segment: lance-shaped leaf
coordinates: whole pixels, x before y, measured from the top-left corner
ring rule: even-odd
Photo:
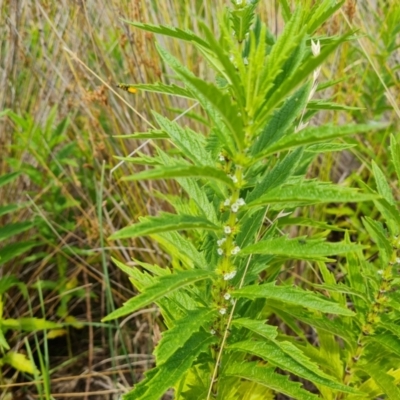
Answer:
[[[19,172],[14,172],[0,176],[0,187],[1,187],[16,179],[21,173]]]
[[[281,185],[287,181],[293,174],[297,167],[302,157],[303,152],[301,148],[300,148],[287,155],[279,162],[269,171],[264,176],[261,181],[254,188],[249,194],[246,198],[246,202],[250,203],[254,200],[260,198],[264,194]]]
[[[312,74],[315,69],[324,62],[327,57],[342,43],[347,40],[351,33],[350,32],[338,38],[330,44],[323,47],[319,55],[315,57],[307,57],[303,63],[295,70],[289,78],[284,81],[282,85],[274,91],[270,97],[266,99],[266,103],[260,110],[260,114],[255,118],[259,120],[259,124],[263,124],[266,120],[270,112],[275,109],[277,105],[283,101],[293,90]]]
[[[376,183],[379,194],[391,205],[395,205],[396,203],[394,199],[392,191],[388,183],[387,177],[374,161],[372,161],[372,169],[373,173]]]
[[[274,113],[263,129],[251,148],[251,153],[253,156],[261,152],[284,136],[287,130],[292,126],[294,121],[303,109],[307,102],[308,96],[311,88],[311,84],[306,84],[284,102],[283,106],[274,112]]]
[[[394,135],[392,134],[390,138],[390,147],[392,159],[393,164],[395,168],[396,174],[400,182],[400,145]]]
[[[105,317],[102,321],[107,321],[127,315],[154,302],[176,290],[192,284],[200,280],[211,279],[213,275],[211,271],[197,270],[189,270],[187,271],[181,271],[177,273],[160,277],[154,285],[148,287],[140,294],[127,301],[122,307]]]
[[[387,395],[387,399],[392,400],[396,400],[400,399],[400,390],[397,386],[395,382],[395,378],[386,373],[379,365],[369,362],[359,366],[360,370],[361,369],[365,372],[372,378],[383,393]]]
[[[201,135],[189,129],[184,129],[175,122],[168,119],[153,111],[153,113],[158,123],[168,134],[173,142],[182,152],[186,156],[198,165],[207,165],[212,166],[215,164],[209,152],[208,153],[205,149],[206,144],[204,136]]]
[[[243,362],[241,363],[234,363],[229,365],[226,371],[224,371],[224,376],[235,376],[239,378],[248,380],[267,387],[275,391],[275,392],[284,394],[288,396],[292,399],[301,400],[316,400],[321,398],[303,389],[300,383],[290,381],[288,376],[282,375],[275,372],[273,368],[262,366],[255,362]]]
[[[367,124],[361,125],[347,125],[341,126],[327,125],[319,127],[312,127],[304,129],[299,132],[286,136],[260,153],[256,158],[257,160],[263,158],[268,155],[281,151],[288,150],[292,148],[314,144],[346,136],[378,129],[382,129],[385,125],[381,124]]]
[[[387,233],[386,233],[384,228],[380,222],[372,219],[368,217],[363,218],[363,223],[369,234],[378,246],[379,250],[379,256],[382,262],[382,265],[387,265],[392,256],[393,248],[390,242],[387,237]]]
[[[234,137],[237,146],[242,149],[244,145],[244,139],[243,122],[239,115],[239,108],[231,101],[231,97],[217,88],[216,86],[197,77],[184,67],[171,55],[165,50],[157,46],[159,52],[165,62],[169,64],[172,68],[184,82],[185,84],[210,115],[217,127],[223,130],[221,138],[226,140],[228,146],[232,151],[232,137]]]
[[[229,187],[234,188],[234,182],[227,174],[220,170],[209,166],[200,166],[178,165],[176,166],[172,166],[156,168],[140,172],[134,175],[123,178],[123,180],[130,181],[142,180],[169,179],[193,177],[211,179],[223,182],[225,184]]]
[[[294,307],[293,304],[290,304],[284,308],[284,312],[294,317],[295,319],[303,322],[315,329],[316,328],[326,332],[328,332],[342,338],[351,346],[352,346],[356,338],[349,326],[344,324],[342,318],[337,318],[333,319],[329,317],[322,314],[318,316],[298,307]],[[277,309],[279,309],[275,312],[279,315],[281,307],[273,306],[270,308],[275,311]]]
[[[319,2],[315,3],[314,7],[313,7],[309,16],[311,18],[307,22],[307,30],[310,35],[319,27],[339,9],[344,4],[345,0],[342,0],[338,2],[330,0],[324,0]]]
[[[186,317],[178,320],[172,328],[162,333],[162,338],[161,340],[155,349],[154,354],[156,356],[158,365],[167,361],[194,333],[199,331],[203,325],[209,323],[215,314],[215,310],[206,308],[201,308],[194,310],[188,310]]]
[[[400,338],[397,336],[393,335],[389,333],[384,333],[386,334],[380,334],[372,336],[369,340],[377,343],[395,356],[400,357]]]
[[[216,338],[209,333],[201,332],[195,332],[185,344],[181,347],[164,363],[147,373],[145,380],[136,385],[133,391],[123,395],[123,400],[140,400],[159,399],[167,390],[175,385],[182,377],[186,371],[190,368],[200,353],[206,351],[209,345],[216,342]]]
[[[159,34],[187,41],[194,42],[198,44],[207,48],[209,47],[206,41],[205,41],[193,32],[189,30],[183,30],[175,27],[165,26],[159,25],[145,24],[138,22],[134,22],[123,19],[121,20],[140,29],[157,34]]]
[[[285,258],[309,260],[322,261],[331,261],[325,257],[356,251],[365,248],[364,246],[339,242],[332,243],[326,242],[322,239],[306,239],[304,238],[290,239],[286,237],[278,237],[259,242],[248,246],[240,251],[239,255],[258,254],[266,254],[280,256]]]
[[[296,185],[290,185],[279,187],[272,191],[270,191],[252,202],[249,202],[248,207],[252,207],[269,204],[284,204],[291,207],[295,207],[301,205],[305,205],[325,203],[330,203],[363,202],[377,199],[376,195],[369,193],[363,193],[356,189],[349,188],[327,183],[315,181],[306,181]]]
[[[270,362],[283,370],[288,371],[296,375],[315,383],[348,393],[356,393],[358,392],[354,389],[337,382],[334,378],[329,376],[319,369],[318,365],[314,363],[302,353],[299,349],[289,342],[267,341],[263,342],[255,341],[244,341],[230,345],[228,350],[236,350],[252,354]]]
[[[265,324],[264,321],[253,320],[248,318],[238,318],[240,319],[235,319],[231,322],[234,326],[243,327],[259,335],[268,339],[275,339],[278,334],[277,327]]]
[[[363,108],[357,107],[348,106],[336,103],[322,100],[310,100],[307,104],[307,109],[316,110],[328,110],[343,111],[347,111],[360,110]]]
[[[147,132],[137,132],[133,134],[122,135],[118,135],[112,136],[113,138],[130,139],[136,139],[141,140],[145,139],[149,140],[149,139],[153,140],[162,139],[169,139],[170,137],[165,131],[159,130],[150,130]]]
[[[143,236],[171,231],[195,229],[220,230],[221,227],[211,222],[207,219],[203,217],[192,216],[188,215],[180,215],[167,213],[163,213],[158,217],[148,217],[142,218],[140,222],[122,229],[113,234],[109,239],[113,240]]]
[[[31,228],[34,224],[31,222],[17,222],[12,224],[8,224],[0,228],[0,241],[7,239],[12,236],[17,235]]]
[[[352,311],[336,303],[314,293],[306,291],[297,287],[280,286],[276,286],[274,282],[268,283],[256,286],[247,286],[232,292],[232,296],[237,297],[243,297],[251,299],[263,298],[304,307],[309,309],[325,313],[351,316],[355,314]]]
[[[169,85],[159,82],[152,84],[126,84],[120,85],[128,89],[140,90],[157,93],[167,94],[192,99],[194,99],[194,97],[190,91],[180,86],[173,84]]]
[[[240,105],[244,97],[244,93],[243,86],[238,73],[234,64],[230,59],[226,49],[219,43],[214,34],[204,22],[199,21],[199,25],[203,32],[210,47],[210,49],[196,45],[196,46],[206,58],[211,65],[215,68],[216,72],[224,77],[230,85],[230,89],[236,93],[236,99]]]

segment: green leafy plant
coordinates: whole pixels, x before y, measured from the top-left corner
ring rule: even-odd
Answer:
[[[392,281],[385,274],[378,287],[379,276],[369,267],[369,276],[359,276],[358,262],[368,268],[363,256],[366,247],[351,242],[347,232],[342,241],[328,241],[327,235],[343,230],[323,222],[299,216],[297,210],[320,204],[374,201],[383,210],[382,202],[392,209],[382,192],[388,191],[378,182],[378,192],[357,190],[307,177],[308,168],[317,155],[350,147],[340,138],[381,128],[379,124],[309,126],[316,109],[347,109],[332,102],[311,100],[317,88],[321,64],[345,41],[351,38],[352,32],[340,36],[315,38],[315,32],[344,2],[325,0],[312,6],[307,2],[292,11],[287,2],[282,0],[285,28],[277,39],[255,13],[257,1],[236,1],[220,20],[220,38],[216,36],[202,23],[203,38],[188,30],[131,22],[140,29],[190,42],[215,70],[216,83],[207,82],[196,76],[159,45],[158,50],[166,66],[175,73],[174,83],[121,85],[124,89],[150,91],[183,97],[198,102],[208,116],[208,131],[203,135],[155,113],[154,118],[160,129],[137,135],[137,139],[169,140],[177,148],[169,152],[157,146],[154,157],[143,155],[125,160],[151,167],[124,179],[132,181],[147,179],[174,179],[184,191],[180,196],[162,196],[176,212],[146,217],[112,235],[111,239],[122,240],[148,235],[170,254],[170,266],[152,265],[135,260],[139,268],[132,268],[116,260],[115,264],[127,273],[140,293],[104,319],[109,320],[127,315],[154,302],[159,306],[167,328],[155,350],[156,366],[124,399],[157,399],[173,387],[176,399],[267,399],[279,392],[294,399],[373,399],[380,390],[391,399],[397,393],[394,354],[385,360],[385,368],[369,368],[367,350],[365,363],[356,364],[366,344],[364,338],[374,331],[367,323],[383,310],[375,308],[383,282]],[[309,226],[311,234],[302,237],[286,233],[288,226]],[[300,285],[291,273],[295,268],[298,273],[314,273],[314,279]],[[366,221],[366,227],[375,241],[382,240],[383,230]],[[345,282],[337,282],[330,267],[346,273]],[[375,280],[368,280],[368,293],[361,287],[371,275]],[[393,244],[387,239],[386,248]],[[395,324],[395,313],[390,323]]]

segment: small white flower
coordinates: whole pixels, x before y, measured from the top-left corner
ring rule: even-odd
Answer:
[[[216,333],[217,332],[213,329],[210,330],[211,335],[215,335]]]
[[[229,300],[231,297],[232,296],[228,293],[224,293],[226,294],[224,296],[225,300]]]
[[[238,254],[240,252],[240,248],[241,247],[237,246],[233,249],[232,248],[231,254],[234,255]]]
[[[228,235],[232,233],[232,230],[230,226],[225,226],[224,229],[224,233]]]
[[[225,160],[225,158],[222,154],[221,152],[219,155],[219,161],[224,162]]]
[[[223,238],[219,240],[218,239],[217,243],[219,247],[223,245],[223,244],[226,240],[226,238]]]
[[[380,275],[384,274],[383,273],[383,270],[379,270],[376,272]]]
[[[224,274],[223,279],[226,281],[233,279],[236,275],[237,271],[235,269],[234,271]]]
[[[240,206],[242,206],[246,204],[243,198],[239,198],[236,203]]]
[[[237,203],[233,203],[235,204],[232,204],[231,209],[232,212],[234,213],[238,212],[239,208],[239,205]]]
[[[225,315],[227,311],[226,308],[221,308],[219,311],[219,312],[221,315]]]
[[[320,42],[318,39],[315,43],[312,39],[311,41],[311,48],[312,52],[315,57],[319,55],[320,53],[321,45],[320,47]]]
[[[229,175],[229,176],[235,184],[236,182],[237,184],[238,180],[237,177],[234,175]]]
[[[218,248],[217,253],[221,256],[222,256],[224,252],[223,251],[221,248]]]
[[[224,206],[229,206],[230,204],[230,199],[226,199],[224,202]]]

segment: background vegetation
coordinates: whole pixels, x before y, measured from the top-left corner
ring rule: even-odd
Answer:
[[[166,24],[198,31],[199,18],[216,29],[216,14],[228,1],[167,0],[162,2],[139,0],[85,1],[21,1],[1,1],[0,52],[0,174],[0,291],[2,310],[0,318],[19,321],[16,326],[1,324],[4,339],[15,353],[28,355],[26,359],[4,360],[0,378],[0,399],[69,398],[114,399],[141,378],[143,371],[152,366],[152,349],[159,339],[163,324],[155,308],[137,312],[120,323],[100,324],[99,320],[134,295],[129,280],[109,262],[112,256],[128,263],[133,256],[146,262],[162,263],[165,254],[147,239],[136,239],[126,248],[106,238],[144,214],[155,214],[158,208],[169,209],[158,196],[171,182],[122,182],[119,177],[135,172],[135,165],[119,162],[114,156],[126,156],[139,150],[150,155],[153,144],[119,139],[113,136],[145,131],[153,121],[150,110],[156,110],[166,116],[184,118],[183,112],[193,106],[189,101],[146,93],[131,94],[118,91],[116,83],[154,82],[167,73],[155,51],[153,35],[135,30],[120,19]],[[348,0],[342,9],[323,28],[330,34],[340,33],[352,26],[365,35],[361,39],[345,43],[322,69],[320,80],[339,80],[330,96],[338,103],[355,108],[344,113],[319,112],[314,123],[387,121],[388,130],[352,138],[354,147],[343,153],[329,153],[315,163],[308,174],[356,187],[373,180],[369,166],[373,158],[383,171],[397,198],[400,190],[389,160],[389,134],[399,132],[399,53],[400,11],[396,0],[368,0],[359,2]],[[331,204],[312,208],[314,218],[352,229],[353,241],[368,236],[361,224],[361,216],[380,217],[366,202],[353,207]],[[169,50],[199,76],[206,77],[210,74],[199,54],[181,43],[160,38]],[[272,32],[278,35],[282,27],[278,1],[261,4],[262,13]],[[300,280],[301,263],[290,271]],[[194,130],[201,131],[202,124],[186,120]],[[26,367],[27,359],[33,360],[38,369]],[[49,331],[35,331],[39,323]]]

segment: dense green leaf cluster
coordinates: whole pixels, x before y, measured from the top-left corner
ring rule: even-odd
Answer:
[[[176,83],[131,86],[138,89],[180,96],[198,102],[208,116],[210,129],[205,136],[158,114],[153,115],[161,130],[148,132],[148,139],[169,139],[178,151],[173,155],[158,148],[155,157],[141,156],[131,161],[150,167],[125,179],[175,179],[182,189],[181,199],[168,198],[176,213],[149,217],[114,234],[112,239],[127,239],[148,234],[170,253],[173,268],[138,263],[142,268],[131,268],[115,260],[141,293],[104,319],[121,317],[154,302],[159,306],[168,328],[155,351],[157,365],[124,399],[158,399],[170,388],[174,389],[176,399],[240,399],[251,389],[252,399],[267,399],[275,393],[282,393],[294,399],[373,399],[383,394],[392,399],[400,399],[398,358],[400,354],[399,297],[392,289],[399,283],[393,276],[399,261],[397,254],[400,216],[390,188],[377,165],[372,165],[378,189],[362,191],[306,177],[307,169],[318,154],[347,148],[346,136],[382,128],[379,124],[307,127],[313,114],[305,110],[346,109],[329,101],[312,101],[320,66],[351,34],[314,41],[312,35],[344,2],[326,0],[292,10],[287,1],[282,1],[285,29],[277,39],[255,13],[257,1],[236,0],[221,21],[219,39],[203,24],[203,39],[189,31],[132,22],[138,28],[190,42],[205,58],[217,76],[216,83],[207,82],[196,76],[159,45],[158,50],[164,62],[175,74]],[[367,216],[364,220],[365,228],[378,245],[382,269],[364,259],[363,252],[367,246],[351,243],[347,232],[343,241],[330,242],[325,239],[329,232],[341,229],[322,222],[298,218],[296,208],[327,203],[360,202],[373,201],[387,221],[385,226]],[[321,285],[294,286],[286,271],[295,259],[313,268]],[[290,237],[282,231],[295,224],[312,226],[315,234],[308,237]],[[393,138],[392,149],[396,172],[400,173],[400,147]],[[334,267],[343,269],[345,277],[338,283],[330,269]],[[304,386],[288,379],[287,375],[312,383]],[[307,337],[308,327],[313,328],[314,338]],[[280,330],[272,324],[280,322]]]

